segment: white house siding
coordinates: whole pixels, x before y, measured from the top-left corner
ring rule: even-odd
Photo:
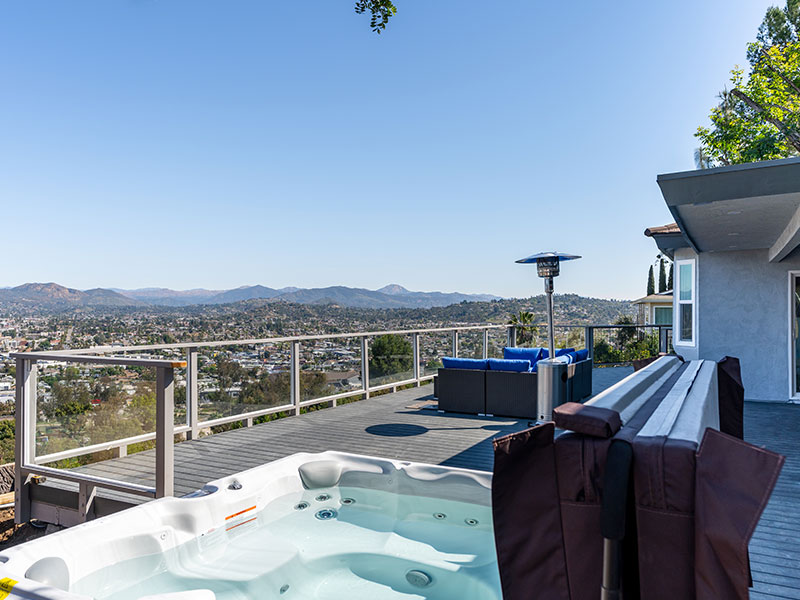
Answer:
[[[788,272],[800,269],[800,259],[794,254],[778,264],[768,263],[767,250],[700,253],[697,263],[695,316],[697,320],[695,348],[677,346],[676,351],[687,359],[698,358],[718,360],[727,354],[741,359],[743,381],[747,400],[786,401],[790,398]],[[696,256],[691,250],[682,249],[675,252],[675,259],[692,258]],[[679,314],[675,305],[674,314]]]

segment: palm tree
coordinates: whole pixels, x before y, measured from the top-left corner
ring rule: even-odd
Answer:
[[[534,338],[538,331],[538,327],[533,324],[534,315],[531,311],[520,310],[518,314],[513,314],[507,324],[516,326],[516,338],[517,344],[522,345],[533,343]]]

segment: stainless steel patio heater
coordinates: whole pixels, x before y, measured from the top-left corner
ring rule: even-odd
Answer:
[[[553,314],[553,278],[560,274],[560,262],[581,258],[580,256],[556,252],[543,252],[515,261],[521,264],[529,264],[536,263],[538,276],[545,280],[545,288],[548,324],[548,344],[549,354],[548,359],[539,361],[537,368],[538,415],[539,421],[547,421],[552,420],[552,408],[564,402],[566,398],[566,364],[554,361],[555,353]]]

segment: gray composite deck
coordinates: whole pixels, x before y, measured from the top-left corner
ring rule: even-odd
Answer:
[[[432,386],[423,386],[371,399],[181,443],[175,446],[175,494],[182,495],[197,490],[205,483],[298,452],[317,452],[332,450],[491,471],[493,460],[491,440],[497,436],[527,428],[528,421],[452,414],[411,407],[430,397]],[[770,502],[757,528],[750,546],[754,587],[750,597],[756,600],[800,599],[800,406],[785,404],[745,403],[745,438],[752,443],[770,448],[787,456],[787,461]],[[154,486],[154,451],[148,451],[83,467],[76,470]],[[594,369],[593,376],[593,394],[599,393],[633,371],[629,368]],[[114,498],[114,492],[101,492]]]
[[[754,587],[750,597],[755,600],[800,599],[800,406],[789,404],[745,403],[745,440],[785,455],[787,459],[776,487],[750,544],[750,556]]]

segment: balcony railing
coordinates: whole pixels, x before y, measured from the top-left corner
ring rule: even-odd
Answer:
[[[35,477],[45,477],[77,484],[79,489],[79,515],[83,518],[90,513],[97,488],[156,498],[173,495],[173,446],[177,434],[193,440],[208,428],[238,422],[250,427],[256,419],[279,413],[300,414],[303,409],[322,404],[336,405],[339,400],[368,399],[372,394],[405,386],[419,386],[433,378],[439,358],[445,355],[482,357],[501,356],[503,345],[517,345],[517,327],[505,325],[475,325],[440,328],[327,334],[208,342],[99,347],[84,349],[12,354],[16,361],[16,520],[21,523],[30,519],[29,481]],[[50,363],[155,370],[154,388],[155,404],[154,430],[137,435],[104,441],[37,455],[37,428],[40,412],[37,383],[39,366]],[[202,409],[211,402],[201,402],[199,358],[202,352],[223,352],[250,346],[288,348],[279,375],[289,374],[286,402],[233,414],[203,418]],[[56,462],[111,450],[117,456],[126,456],[129,446],[155,440],[155,487],[150,487],[48,466]],[[303,380],[310,371],[302,369],[301,356],[318,345],[335,343],[357,349],[337,349],[350,358],[342,359],[353,367],[355,387],[331,394],[330,386],[322,386],[324,393],[318,397],[303,388]],[[617,326],[556,326],[556,340],[577,347],[588,347],[591,355],[610,331],[627,332],[618,339],[636,339],[656,335],[659,351],[668,351],[670,328],[663,326]],[[410,361],[410,368],[379,377],[371,377],[371,341],[386,335],[400,336],[410,341],[410,355],[402,356],[404,366]],[[176,370],[184,384],[185,422],[176,424]],[[122,407],[114,418],[128,419]],[[217,393],[226,392],[220,382]],[[520,338],[531,330],[522,328]]]

